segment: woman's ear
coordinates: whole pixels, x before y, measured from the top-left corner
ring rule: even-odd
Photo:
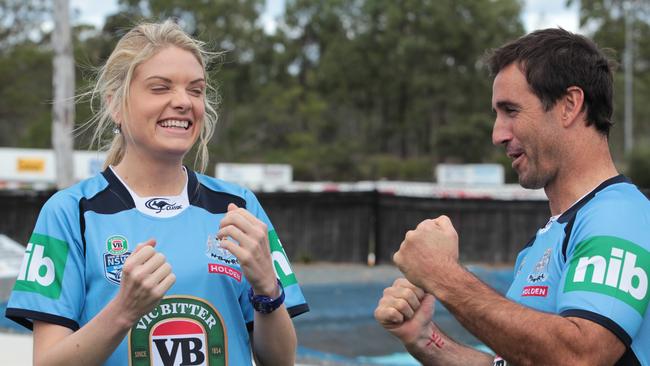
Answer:
[[[107,95],[106,100],[106,105],[110,112],[111,117],[115,124],[120,125],[121,125],[123,121],[122,122],[121,114],[118,108],[117,107],[112,105],[113,95]]]

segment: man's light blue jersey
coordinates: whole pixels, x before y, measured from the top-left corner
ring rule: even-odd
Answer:
[[[254,311],[248,299],[249,285],[236,258],[218,245],[216,234],[230,202],[245,208],[268,226],[271,251],[277,276],[283,284],[286,296],[285,304],[292,317],[309,310],[274,228],[254,195],[246,189],[212,178],[189,171],[187,189],[190,206],[173,217],[152,217],[137,210],[132,197],[110,168],[103,173],[57,193],[44,205],[26,249],[25,258],[6,311],[8,317],[31,329],[33,319],[56,324],[76,330],[88,322],[118,294],[123,263],[138,244],[152,238],[157,240],[156,250],[164,254],[176,276],[176,282],[157,306],[138,321],[108,360],[106,365],[251,365],[249,333],[253,325]],[[163,202],[153,203],[162,210],[173,206]]]
[[[645,196],[623,176],[617,176],[606,181],[557,218],[551,219],[547,225],[541,229],[517,258],[514,281],[508,292],[507,297],[526,306],[542,311],[591,320],[610,330],[627,346],[627,351],[616,365],[650,365],[650,317],[647,310],[650,297],[648,286],[650,271],[650,204]]]

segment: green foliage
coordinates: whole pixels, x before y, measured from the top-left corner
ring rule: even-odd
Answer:
[[[51,1],[45,0],[0,0],[0,34],[0,54],[10,50],[15,46],[27,42],[39,42],[44,36],[41,29],[41,24],[47,19],[51,9]]]
[[[49,134],[51,121],[52,79],[52,68],[51,53],[39,45],[29,41],[19,45],[14,46],[10,50],[0,53],[0,144],[4,146],[45,147],[49,146]]]
[[[626,4],[633,5],[629,14],[632,33],[634,63],[632,71],[633,77],[633,104],[634,138],[637,146],[642,141],[650,141],[650,105],[647,101],[650,95],[650,2],[646,1],[612,0],[580,0],[580,21],[582,25],[590,25],[594,32],[590,36],[602,47],[610,48],[613,52],[612,56],[619,66],[615,74],[614,103],[614,114],[613,119],[616,123],[610,134],[610,144],[616,160],[623,165],[625,159],[635,155],[626,156],[623,150],[624,144],[623,124],[624,118],[624,66],[623,59],[625,48],[625,10]],[[567,0],[568,5],[577,0]]]
[[[637,186],[644,188],[650,188],[650,145],[647,140],[646,141],[633,149],[628,157],[628,168],[626,174]]]

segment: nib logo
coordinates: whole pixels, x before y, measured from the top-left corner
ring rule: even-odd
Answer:
[[[564,291],[582,291],[595,292],[614,297],[626,303],[639,312],[642,317],[645,313],[650,297],[648,293],[648,274],[645,269],[650,268],[650,253],[633,243],[614,237],[596,237],[579,244],[573,256],[567,277]]]
[[[37,234],[33,234],[30,241],[27,245],[26,250],[14,289],[18,291],[24,291],[35,292],[52,299],[56,299],[60,296],[61,286],[64,268],[67,260],[68,248],[68,243],[43,235]]]

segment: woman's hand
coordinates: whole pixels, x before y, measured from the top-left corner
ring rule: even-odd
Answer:
[[[126,320],[132,324],[136,322],[140,317],[153,309],[162,298],[167,291],[175,282],[176,277],[172,271],[171,265],[167,262],[165,256],[155,250],[156,243],[154,239],[139,244],[134,251],[127,259],[123,267],[120,289],[115,299],[124,310],[124,314],[127,318]]]
[[[228,211],[220,223],[220,229],[217,235],[221,242],[221,247],[231,252],[238,260],[244,274],[250,283],[255,294],[273,297],[279,296],[276,277],[272,261],[270,250],[267,225],[254,216],[244,208],[240,208],[231,203],[228,207]]]

